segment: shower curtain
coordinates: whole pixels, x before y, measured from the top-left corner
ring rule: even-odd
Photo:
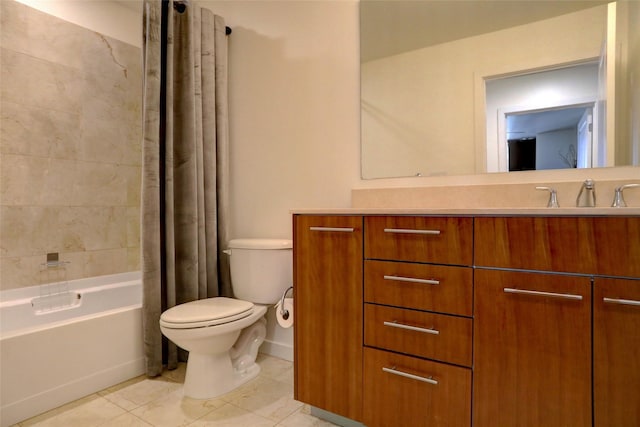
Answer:
[[[171,0],[145,0],[143,12],[143,65],[144,69],[143,150],[141,217],[143,296],[143,328],[147,376],[155,376],[161,374],[164,363],[170,369],[175,368],[180,355],[174,344],[163,338],[159,326],[159,317],[164,310],[181,303],[216,296],[232,296],[227,256],[220,251],[227,245],[228,201],[228,122],[227,91],[227,49],[224,19],[209,11],[188,3]]]

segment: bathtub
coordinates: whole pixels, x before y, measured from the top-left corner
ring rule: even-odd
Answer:
[[[142,332],[142,286],[139,272],[134,272],[71,281],[59,284],[42,285],[0,292],[0,426],[5,427],[144,373],[144,362]]]

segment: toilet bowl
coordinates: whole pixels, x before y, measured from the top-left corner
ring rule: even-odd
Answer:
[[[232,287],[236,296],[243,299],[217,297],[194,301],[178,305],[163,312],[160,319],[160,332],[178,346],[189,352],[184,388],[184,396],[199,399],[208,399],[227,393],[258,375],[261,367],[255,362],[259,348],[266,336],[266,313],[269,305],[273,305],[290,285],[292,278],[292,244],[291,240],[271,239],[237,239],[229,242],[229,250],[225,251],[230,257]]]

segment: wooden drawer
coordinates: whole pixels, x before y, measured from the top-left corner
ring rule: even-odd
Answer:
[[[482,266],[564,272],[580,272],[587,273],[592,270],[592,245],[588,238],[591,227],[590,218],[560,217],[507,217],[485,218],[475,218],[475,266]]]
[[[365,220],[365,258],[371,259],[408,261],[471,266],[472,262],[473,249],[473,219],[465,217],[428,217],[406,216],[367,216]]]
[[[423,310],[467,316],[472,316],[473,296],[473,272],[471,268],[395,262],[367,260],[365,264],[364,297],[366,302]]]
[[[424,360],[369,348],[364,349],[364,423],[369,427],[402,427],[469,426],[471,422],[471,369],[463,368]],[[419,378],[402,376],[402,372]],[[418,378],[428,379],[433,382],[426,382]]]
[[[595,248],[595,274],[640,278],[640,217],[598,217],[591,219],[593,226],[593,240]]]
[[[472,320],[467,318],[383,306],[371,304],[365,304],[365,345],[465,366],[471,366],[472,356]]]
[[[475,265],[480,266],[562,272],[594,274],[633,277],[640,277],[640,217],[481,217],[475,219]]]

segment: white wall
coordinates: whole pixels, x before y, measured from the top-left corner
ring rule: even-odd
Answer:
[[[564,154],[568,152],[570,146],[574,144],[574,149],[577,141],[577,132],[575,128],[573,129],[565,129],[541,133],[537,134],[536,145],[536,170],[557,169],[569,167],[558,154],[559,152]]]
[[[359,111],[358,10],[356,1],[201,1],[201,5],[224,17],[233,32],[229,38],[230,72],[230,121],[232,192],[232,237],[291,237],[290,209],[304,207],[342,207],[350,205],[350,190],[359,179],[359,138],[358,121]]]

